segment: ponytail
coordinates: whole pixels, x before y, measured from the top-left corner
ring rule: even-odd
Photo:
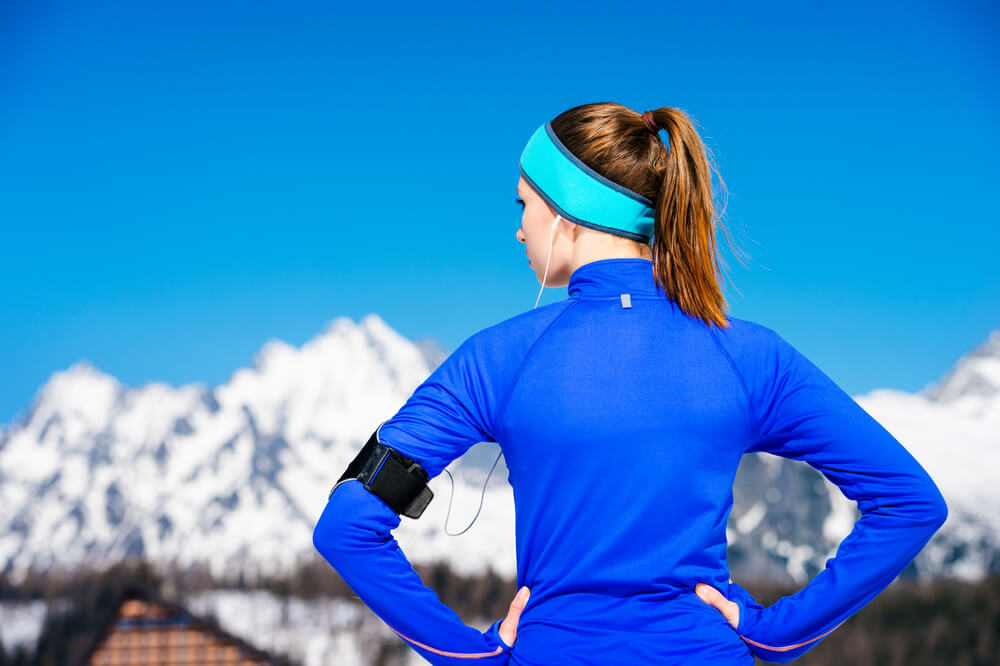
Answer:
[[[643,121],[642,115],[616,103],[598,103],[579,106],[565,112],[552,121],[552,128],[563,143],[575,156],[606,178],[656,202],[655,224],[651,247],[655,279],[669,297],[687,314],[720,327],[728,326],[725,300],[719,285],[720,261],[715,242],[715,227],[719,225],[731,247],[732,243],[721,221],[722,213],[718,213],[713,198],[711,174],[714,169],[724,194],[725,184],[688,116],[679,109],[667,106],[646,113],[669,136],[669,147]]]

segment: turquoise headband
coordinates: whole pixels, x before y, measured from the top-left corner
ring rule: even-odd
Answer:
[[[549,121],[535,131],[523,151],[520,160],[520,170],[523,177],[542,198],[565,219],[589,228],[647,243],[652,237],[655,220],[655,203],[648,199],[602,176],[581,161],[567,149],[555,134]]]

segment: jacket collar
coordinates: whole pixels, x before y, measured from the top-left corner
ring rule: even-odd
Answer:
[[[624,294],[666,297],[665,291],[655,282],[652,268],[653,264],[652,260],[641,258],[611,258],[589,262],[578,267],[572,272],[568,286],[568,293],[570,298],[613,296]]]

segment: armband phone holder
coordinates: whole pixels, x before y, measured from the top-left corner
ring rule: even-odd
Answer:
[[[412,518],[419,518],[433,497],[433,493],[427,485],[428,474],[416,461],[401,454],[393,448],[381,444],[377,438],[381,423],[331,490],[328,499],[342,482],[352,479],[357,479],[372,493],[379,497],[396,513]]]

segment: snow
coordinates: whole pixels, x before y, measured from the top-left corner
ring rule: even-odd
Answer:
[[[17,647],[25,647],[29,652],[33,651],[39,637],[47,611],[45,600],[34,600],[26,602],[0,602],[0,639],[6,652],[13,653]]]
[[[355,600],[322,598],[314,599],[282,598],[265,591],[246,592],[227,590],[214,590],[193,595],[185,600],[185,607],[197,615],[214,614],[223,629],[261,649],[285,654],[307,666],[364,666],[371,663],[375,641],[402,641],[389,627],[361,603]],[[409,650],[409,663],[415,666],[427,664],[415,650]],[[481,619],[467,624],[483,631],[493,622]]]
[[[0,430],[0,526],[0,568],[9,563],[14,581],[32,564],[110,563],[124,557],[135,529],[146,553],[160,561],[208,562],[216,573],[231,573],[247,563],[280,570],[315,554],[310,535],[334,482],[378,424],[394,413],[433,369],[421,347],[401,336],[374,312],[357,323],[339,316],[299,349],[275,339],[262,346],[251,367],[241,369],[217,387],[196,383],[175,388],[156,382],[139,387],[126,386],[84,361],[51,375],[22,422]],[[949,519],[941,532],[970,543],[993,543],[1000,529],[1000,330],[963,358],[941,381],[916,394],[880,388],[856,400],[905,445],[941,488],[949,507]],[[470,530],[456,537],[445,534],[444,524],[451,488],[444,473],[429,482],[435,497],[419,521],[403,518],[394,536],[414,564],[444,559],[460,574],[476,574],[488,568],[512,578],[516,567],[513,495],[502,458],[490,479],[480,515]],[[448,468],[457,482],[448,529],[454,533],[466,527],[477,511],[484,477],[498,450],[495,443],[480,443]],[[829,540],[843,539],[856,521],[856,505],[825,481],[833,509],[825,518],[822,532]],[[768,501],[734,517],[733,539],[767,528]],[[990,550],[981,547],[949,566],[970,576],[985,571]],[[772,533],[769,547],[784,549],[796,569],[820,556],[789,544],[780,544]],[[759,482],[765,489],[788,461],[763,455]],[[926,556],[942,564],[948,553],[932,542]],[[760,500],[787,502],[789,498],[763,492]],[[113,488],[120,492],[120,507],[115,510]],[[469,460],[488,460],[485,470]]]

